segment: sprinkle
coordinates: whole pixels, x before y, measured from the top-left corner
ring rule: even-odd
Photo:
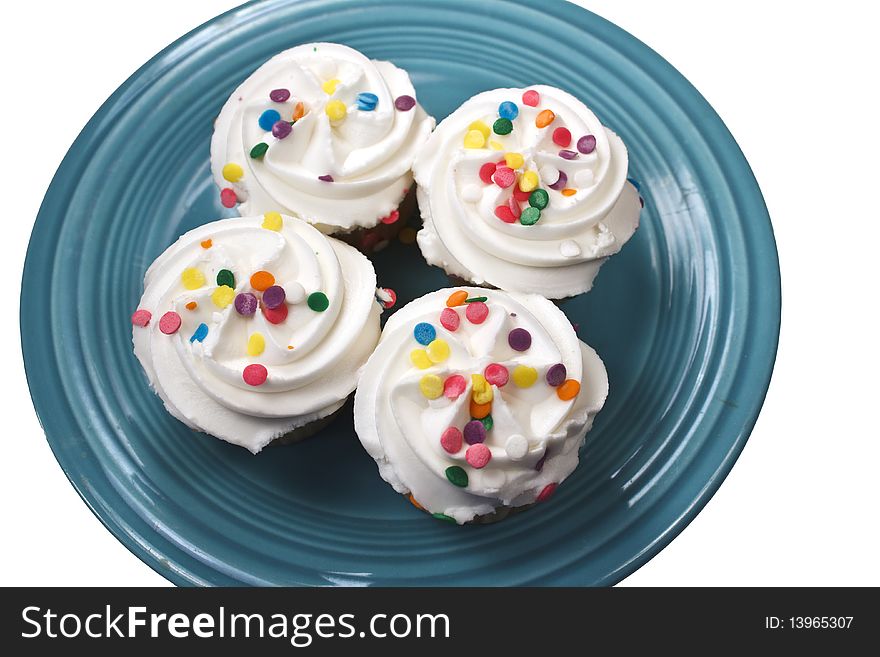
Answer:
[[[288,307],[285,303],[275,308],[269,308],[264,305],[261,310],[267,321],[273,324],[281,324],[286,320],[289,312]]]
[[[258,364],[252,364],[245,367],[242,374],[242,377],[246,384],[256,387],[262,385],[268,379],[268,372],[265,366]]]
[[[531,347],[532,339],[530,332],[523,328],[513,328],[508,335],[508,343],[513,350],[521,352],[528,350]]]
[[[536,189],[531,194],[529,198],[529,204],[533,207],[542,210],[548,206],[549,202],[549,195],[547,191],[543,189]]]
[[[494,425],[494,421],[491,415],[487,415],[480,420],[487,432],[491,430]]]
[[[450,466],[444,471],[447,478],[453,485],[464,488],[468,485],[468,476],[464,469],[459,466]]]
[[[521,188],[521,184],[522,180],[514,187],[512,194],[512,198],[519,202],[519,203],[527,201],[530,194],[530,192],[524,191]]]
[[[240,180],[244,174],[244,170],[239,164],[230,162],[225,165],[222,169],[222,175],[225,180],[234,183]]]
[[[469,403],[469,412],[471,417],[477,420],[481,420],[488,416],[491,412],[492,407],[492,403],[477,404],[472,398]]]
[[[432,363],[429,358],[426,351],[423,349],[415,349],[410,352],[410,360],[414,366],[420,369],[426,369],[432,366]]]
[[[408,111],[412,109],[416,104],[416,100],[412,96],[406,95],[401,95],[395,99],[394,103],[396,108],[401,111]]]
[[[596,138],[592,135],[585,135],[579,139],[577,143],[577,147],[578,151],[584,154],[592,153],[595,149],[596,145]]]
[[[528,90],[523,93],[522,98],[523,104],[534,107],[538,105],[540,101],[540,97],[538,92],[534,90]]]
[[[261,159],[265,154],[268,150],[268,144],[264,142],[260,142],[251,148],[249,155],[253,159]]]
[[[504,149],[504,145],[497,141],[493,140],[489,140],[488,144],[491,149],[499,151]]]
[[[509,119],[505,118],[498,118],[493,124],[493,130],[495,134],[502,135],[506,135],[511,133],[513,129],[512,123]]]
[[[464,141],[464,148],[474,149],[483,148],[485,144],[485,136],[478,130],[470,130],[465,134]]]
[[[506,223],[513,223],[517,220],[509,206],[505,205],[501,205],[496,207],[494,212],[496,217],[502,221]]]
[[[519,181],[519,188],[524,192],[531,192],[538,188],[539,180],[539,175],[534,171],[531,170],[524,172]]]
[[[486,140],[490,135],[490,128],[483,121],[477,120],[468,125],[467,131],[478,130],[483,136]]]
[[[547,126],[555,120],[555,114],[551,110],[545,109],[540,112],[537,116],[535,120],[535,125],[539,128],[543,128]]]
[[[464,304],[468,297],[468,292],[461,290],[454,292],[447,298],[446,305],[448,307],[455,307]]]
[[[442,379],[438,376],[434,374],[428,374],[423,376],[422,376],[419,382],[419,388],[422,394],[427,398],[432,400],[440,397],[443,393],[444,388]]]
[[[418,344],[427,345],[433,341],[436,337],[436,329],[432,324],[425,322],[421,322],[416,324],[413,330],[413,335]]]
[[[576,159],[578,155],[575,151],[563,149],[558,152],[559,156],[563,158],[568,160],[572,160]]]
[[[290,135],[293,129],[291,122],[280,120],[274,124],[272,128],[272,134],[275,138],[280,140],[285,138]]]
[[[281,119],[280,113],[274,109],[267,109],[259,116],[258,123],[261,129],[267,132],[271,130],[275,123]]]
[[[521,214],[519,220],[521,224],[529,226],[537,223],[541,215],[541,211],[537,208],[530,205],[530,206],[524,209]]]
[[[552,184],[548,185],[549,189],[560,190],[565,188],[567,184],[568,180],[567,174],[560,170],[559,175],[557,181]]]
[[[442,339],[435,339],[427,347],[426,351],[429,358],[433,363],[437,364],[443,362],[449,358],[450,352],[450,348],[447,342]]]
[[[235,298],[234,303],[234,307],[239,314],[245,316],[250,316],[255,314],[258,306],[258,301],[255,295],[251,293],[239,293]]]
[[[396,223],[400,218],[400,214],[398,209],[394,209],[387,215],[381,218],[380,222],[386,225],[390,225]]]
[[[295,107],[292,117],[292,120],[297,121],[301,119],[305,114],[305,108],[303,102],[298,102]]]
[[[544,502],[548,500],[554,493],[558,485],[557,483],[550,483],[543,488],[536,498],[536,502]]]
[[[262,299],[267,308],[274,309],[285,303],[286,297],[286,293],[284,288],[278,285],[273,285],[266,289],[263,293]]]
[[[484,369],[484,377],[489,383],[497,387],[502,387],[508,383],[509,377],[509,371],[505,366],[497,363],[491,363]]]
[[[142,327],[146,327],[149,323],[152,317],[152,315],[150,311],[143,309],[137,309],[131,316],[131,323],[135,326]]]
[[[464,302],[464,303],[468,304],[469,303],[479,302],[483,302],[487,301],[487,297],[485,296],[478,296],[480,297],[476,297],[466,298]]]
[[[283,219],[280,213],[276,212],[269,212],[264,214],[264,218],[262,224],[262,228],[275,231],[280,231],[283,226]]]
[[[517,365],[514,369],[511,377],[515,385],[520,388],[529,388],[537,381],[537,370],[533,367],[522,365]]]
[[[356,98],[357,104],[357,109],[363,111],[373,111],[377,104],[378,98],[375,94],[368,92],[363,92],[358,94]]]
[[[205,249],[207,249],[211,248],[213,244],[212,239],[210,239],[210,238],[200,242],[201,247]]]
[[[564,148],[570,145],[572,137],[570,131],[564,127],[557,127],[552,134],[552,141],[559,146]]]
[[[309,308],[316,312],[324,312],[329,306],[329,298],[322,292],[314,292],[308,296],[307,301]]]
[[[469,321],[474,324],[480,324],[485,320],[489,313],[489,310],[486,304],[481,301],[469,303],[466,312],[466,316]]]
[[[258,291],[264,291],[275,284],[275,277],[269,272],[261,270],[254,273],[250,278],[250,283],[251,287]]]
[[[528,452],[528,440],[523,436],[515,433],[508,438],[505,444],[505,450],[508,456],[513,460],[520,460],[526,456]]]
[[[457,521],[453,518],[445,514],[441,513],[432,513],[432,518],[452,523],[457,524]]]
[[[407,498],[413,506],[422,511],[426,511],[426,510],[421,504],[417,502],[411,493],[407,495]]]
[[[282,88],[271,90],[269,95],[270,99],[274,102],[282,103],[288,100],[291,94],[289,90]]]
[[[524,163],[524,159],[522,154],[514,152],[509,152],[505,154],[505,160],[507,164],[511,169],[517,169],[522,167]]]
[[[208,326],[204,323],[200,323],[197,327],[195,331],[189,340],[190,343],[199,342],[203,342],[208,334]]]
[[[559,249],[561,254],[565,257],[578,257],[581,253],[581,248],[575,241],[571,240],[564,240],[560,245]]]
[[[197,268],[190,267],[184,270],[181,275],[181,280],[184,287],[189,290],[193,290],[202,287],[205,283],[205,278],[203,273]]]
[[[492,177],[492,179],[499,187],[504,188],[510,187],[516,180],[516,175],[513,169],[507,166],[498,166]]]
[[[332,100],[325,105],[325,112],[329,119],[333,122],[341,121],[346,117],[347,111],[346,105],[341,100]]]
[[[521,208],[518,201],[512,196],[508,200],[508,206],[511,211],[512,215],[515,220],[519,218],[521,214]]]
[[[584,169],[577,172],[574,177],[575,183],[581,188],[586,188],[592,186],[594,181],[594,174],[592,170],[588,169]]]
[[[566,188],[560,191],[563,196],[569,197],[575,195],[577,192],[577,190],[572,188]]]
[[[571,379],[566,379],[557,389],[557,395],[561,401],[569,401],[575,398],[580,393],[580,384],[577,380]]]
[[[390,309],[396,304],[397,300],[397,295],[396,291],[390,288],[378,288],[384,293],[387,298],[382,300],[382,304],[385,309]]]
[[[330,183],[334,182],[332,175],[328,174],[323,174],[325,175],[318,176],[318,180],[320,180],[324,182],[330,182]]]
[[[291,345],[288,345],[287,348],[288,350],[292,350],[295,348]]]
[[[545,377],[547,384],[554,387],[560,386],[565,381],[567,373],[565,365],[561,363],[557,363],[549,368]]]
[[[398,236],[399,241],[403,244],[408,245],[415,243],[417,235],[417,231],[413,228],[409,226],[402,228]]]
[[[458,428],[450,426],[442,434],[440,440],[441,445],[446,452],[451,454],[455,454],[462,448],[463,437],[461,432]]]
[[[234,190],[230,188],[221,189],[220,196],[221,203],[224,207],[229,208],[234,207],[237,202],[237,196]]]
[[[337,87],[341,80],[335,79],[329,79],[322,83],[321,88],[327,95],[331,95],[335,93]]]
[[[449,399],[454,401],[456,399],[466,390],[466,380],[462,375],[455,374],[446,378],[444,385],[444,395]]]
[[[465,458],[468,464],[477,469],[481,469],[487,465],[491,459],[491,452],[488,447],[482,444],[477,444],[468,448],[465,455]]]
[[[186,309],[191,311],[197,309],[198,307],[198,303],[194,301],[191,301],[187,303],[186,302],[185,307]]]
[[[484,405],[493,401],[494,395],[492,386],[482,374],[471,374],[471,381],[472,385],[471,392],[473,401],[479,405]]]
[[[548,452],[546,449],[545,452],[540,459],[536,462],[535,466],[535,470],[537,471],[541,471],[548,456]]]
[[[519,110],[516,104],[510,101],[504,101],[499,106],[498,113],[501,118],[512,120],[516,119],[519,113]]]
[[[471,445],[481,443],[486,439],[487,431],[480,420],[470,420],[465,426],[463,432],[464,441]]]
[[[234,289],[227,285],[219,285],[211,295],[212,301],[216,307],[223,309],[230,305],[233,301],[235,297]]]
[[[492,162],[487,162],[480,167],[479,172],[479,176],[482,181],[487,184],[492,184],[492,177],[495,172],[497,167],[496,163]]]
[[[219,286],[227,286],[231,288],[235,288],[235,279],[233,274],[230,270],[226,269],[222,269],[218,271],[216,278],[216,284]]]
[[[259,356],[265,349],[265,338],[260,332],[254,332],[249,336],[247,343],[247,354],[252,357]]]

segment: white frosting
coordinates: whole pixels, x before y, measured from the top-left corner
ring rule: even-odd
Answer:
[[[372,227],[396,208],[412,184],[411,164],[435,124],[419,104],[406,112],[395,108],[395,98],[406,95],[416,98],[408,73],[389,62],[371,60],[350,47],[329,43],[306,44],[281,52],[262,65],[235,90],[219,113],[211,144],[212,173],[219,187],[234,189],[240,201],[239,212],[244,215],[276,211],[298,216],[328,232],[346,232],[359,227]],[[263,111],[275,109],[286,122],[291,120],[298,102],[302,102],[306,111],[287,137],[277,139],[258,124]],[[348,109],[342,121],[331,121],[324,109],[329,101],[341,101]],[[357,96],[364,91],[377,95],[378,100],[373,111],[358,110]],[[234,184],[223,177],[223,167],[231,162],[244,168],[244,176]],[[287,88],[292,94],[285,102],[272,102],[270,91]],[[260,160],[250,157],[251,148],[262,141],[270,148]],[[331,95],[321,85],[329,80],[340,80]],[[333,182],[318,180],[323,175],[332,175]]]
[[[522,103],[523,89],[497,89],[475,95],[439,124],[413,166],[424,227],[418,234],[418,243],[427,261],[477,284],[487,284],[506,290],[540,294],[550,298],[572,296],[589,290],[601,264],[630,238],[639,224],[640,202],[637,190],[626,181],[628,162],[626,147],[617,135],[603,127],[595,115],[575,97],[554,87],[534,86],[541,99],[536,108]],[[540,175],[539,187],[549,192],[550,201],[536,224],[506,223],[495,215],[496,206],[507,205],[515,186],[506,188],[480,180],[480,167],[487,162],[499,162],[507,152],[522,154],[524,162],[518,173],[530,170]],[[516,103],[519,113],[508,136],[490,132],[485,148],[466,148],[463,141],[471,123],[480,120],[491,128],[498,117],[499,104],[507,100]],[[572,139],[566,149],[578,153],[571,161],[558,155],[562,147],[553,142],[553,131],[561,127],[569,129]],[[595,150],[588,154],[578,152],[577,141],[586,134],[596,137]],[[567,175],[567,187],[577,192],[569,196],[548,187],[557,182],[560,170]],[[554,111],[556,117],[547,127],[537,128],[535,118],[545,108]],[[496,141],[503,149],[495,150],[487,142]]]
[[[183,235],[150,265],[145,277],[145,290],[138,307],[153,314],[147,327],[133,326],[134,349],[151,383],[169,411],[188,426],[257,452],[275,438],[338,410],[355,387],[359,371],[378,341],[380,308],[375,299],[376,279],[372,264],[354,248],[324,235],[301,220],[284,216],[281,231],[262,228],[263,217],[233,218],[206,224]],[[260,308],[252,315],[240,315],[233,302],[222,309],[212,299],[219,270],[230,270],[235,278],[234,294],[251,293],[259,299],[262,294],[251,287],[250,278],[255,271],[272,272],[278,285],[291,292],[285,300],[288,316],[281,324],[270,323]],[[248,385],[242,376],[245,366],[261,363],[268,371],[268,379],[260,386]],[[178,332],[168,336],[159,330],[160,318],[169,310],[178,313],[183,321]],[[204,274],[204,284],[195,289],[185,289],[181,274],[190,267]],[[306,296],[321,291],[330,301],[323,313],[310,309]],[[247,343],[253,333],[262,334],[266,348],[257,356],[248,356]],[[201,323],[207,326],[207,335],[202,342],[190,340]],[[198,306],[187,310],[192,301]]]
[[[355,398],[355,428],[364,447],[377,462],[381,476],[399,493],[408,494],[431,513],[443,513],[461,524],[501,506],[519,506],[532,503],[547,485],[561,482],[575,469],[585,436],[607,395],[608,383],[604,365],[593,349],[579,341],[567,317],[551,302],[539,296],[464,287],[471,296],[488,296],[489,315],[480,325],[467,321],[465,305],[455,309],[461,321],[456,331],[446,330],[438,319],[453,288],[430,293],[401,308],[387,322],[379,345],[366,364]],[[466,461],[468,442],[452,455],[441,446],[440,437],[449,426],[461,430],[470,419],[471,374],[482,374],[490,363],[505,365],[512,377],[503,387],[492,386],[492,425],[483,444],[491,451],[491,460],[482,468],[474,468]],[[434,325],[436,336],[450,345],[449,359],[421,370],[411,362],[410,351],[423,347],[414,336],[414,327],[422,321]],[[429,401],[421,392],[418,384],[424,375],[436,374],[443,380],[458,373],[468,382],[465,392],[454,401],[444,396]],[[559,362],[566,366],[567,378],[581,382],[580,392],[573,400],[563,401],[545,379],[548,369]],[[518,388],[511,375],[518,364],[536,368],[539,377],[532,387]],[[507,341],[510,330],[520,327],[531,333],[532,344],[526,351],[514,351]],[[465,488],[451,484],[445,473],[449,466],[459,466],[469,475]],[[540,472],[535,466],[544,458]]]

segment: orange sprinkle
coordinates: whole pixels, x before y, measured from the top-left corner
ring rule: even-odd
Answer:
[[[295,107],[292,118],[295,122],[300,119],[304,116],[305,112],[304,105],[302,102],[298,102]]]
[[[250,284],[256,291],[264,291],[275,284],[275,277],[269,272],[260,270],[254,273],[250,278]]]
[[[545,109],[538,114],[535,120],[535,123],[538,128],[543,128],[553,122],[555,118],[555,113],[548,109]]]
[[[184,307],[188,310],[195,310],[198,306],[197,302],[193,301],[189,301]]]
[[[407,495],[407,498],[413,506],[420,510],[425,511],[424,507],[416,501],[412,494],[411,493]]]
[[[208,249],[212,247],[212,238],[211,240],[210,238],[200,242],[201,246],[205,249]]]
[[[295,348],[291,345],[288,345],[287,348],[288,350],[292,350]]]
[[[569,379],[557,387],[557,394],[560,399],[564,401],[568,401],[573,399],[580,393],[580,384],[577,380]]]
[[[572,196],[576,194],[578,190],[571,188],[566,188],[561,191],[561,192],[563,196]]]
[[[484,404],[478,404],[471,399],[469,410],[471,417],[475,419],[482,419],[490,414],[492,406],[492,402],[488,402]]]
[[[465,301],[468,297],[468,292],[460,290],[451,294],[448,298],[446,302],[447,307],[454,307],[463,305]]]

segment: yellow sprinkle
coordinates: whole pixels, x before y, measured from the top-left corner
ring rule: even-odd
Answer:
[[[331,121],[340,121],[346,117],[347,111],[346,105],[341,100],[331,100],[325,107],[325,112]]]
[[[420,369],[425,369],[431,367],[432,363],[428,356],[427,352],[423,349],[413,349],[410,354],[410,359],[414,366]]]
[[[504,150],[504,148],[503,144],[493,140],[492,139],[489,143],[490,148],[494,150]]]
[[[215,291],[212,293],[211,298],[213,302],[217,307],[222,309],[227,307],[234,300],[235,294],[234,289],[226,285],[222,285],[217,287]]]
[[[205,283],[205,276],[201,271],[195,268],[186,268],[181,275],[181,280],[185,288],[189,290],[193,290],[202,287]]]
[[[334,78],[326,81],[322,85],[322,89],[326,94],[331,95],[336,91],[337,86],[340,82],[340,80]]]
[[[404,227],[400,232],[398,238],[402,244],[413,244],[416,240],[417,232],[414,228],[410,227]]]
[[[264,213],[264,218],[262,226],[265,229],[276,231],[280,231],[283,225],[283,220],[280,213],[274,212]]]
[[[443,393],[443,381],[438,375],[430,374],[422,377],[419,382],[419,386],[420,390],[425,397],[429,399],[438,399]]]
[[[536,369],[529,366],[519,365],[514,368],[511,378],[516,386],[522,388],[527,388],[532,386],[536,382],[538,374]]]
[[[488,125],[482,121],[476,120],[471,123],[468,127],[468,131],[476,130],[483,134],[484,139],[488,139],[490,133],[490,129]]]
[[[539,184],[539,176],[535,171],[529,170],[522,175],[519,182],[520,189],[524,192],[530,192],[535,190]]]
[[[450,348],[447,342],[442,339],[435,339],[427,345],[426,352],[432,363],[440,363],[446,360],[450,354]]]
[[[247,343],[247,352],[249,356],[258,356],[263,353],[265,346],[265,338],[261,333],[257,332],[251,334]]]
[[[513,169],[517,169],[523,166],[524,162],[524,157],[519,153],[513,152],[509,152],[505,154],[505,159],[507,166]]]
[[[464,137],[464,144],[465,148],[483,148],[485,144],[486,139],[482,132],[478,130],[469,130]]]
[[[240,180],[244,174],[243,168],[238,164],[230,162],[225,165],[222,170],[223,178],[228,181],[234,183]]]
[[[572,196],[576,194],[578,190],[571,188],[566,188],[562,190],[561,191],[562,195],[565,196]]]
[[[494,396],[491,384],[490,385],[483,375],[477,374],[472,374],[472,398],[475,403],[479,405],[484,405],[492,402]]]

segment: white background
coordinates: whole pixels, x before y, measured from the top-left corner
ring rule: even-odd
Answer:
[[[630,585],[880,585],[877,474],[880,467],[878,322],[880,218],[876,196],[879,185],[878,15],[869,2],[739,2],[597,0],[580,2],[646,42],[674,65],[707,97],[738,140],[762,187],[776,232],[783,278],[783,327],[776,369],[765,406],[753,434],[729,478],[695,521],[658,556],[623,583]],[[3,534],[0,585],[168,585],[117,542],[79,499],[54,460],[32,409],[21,362],[16,301],[27,241],[44,192],[67,149],[95,110],[132,72],[175,38],[237,4],[234,0],[69,1],[17,2],[4,9],[1,40],[4,96],[0,106],[0,186],[5,207],[0,244],[7,320],[0,325],[3,369],[0,480]]]

